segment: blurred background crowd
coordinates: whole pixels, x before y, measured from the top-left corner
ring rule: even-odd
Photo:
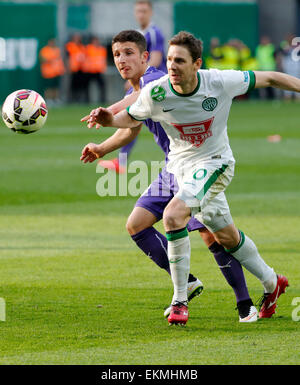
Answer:
[[[40,50],[41,72],[46,81],[45,95],[46,99],[57,103],[61,102],[59,93],[61,77],[68,72],[70,76],[70,88],[68,94],[68,102],[90,103],[90,88],[92,81],[96,84],[99,95],[99,103],[106,103],[106,79],[105,75],[107,68],[107,48],[102,46],[98,37],[93,36],[88,39],[78,34],[74,34],[70,40],[65,44],[65,53],[57,46],[54,39],[50,39],[47,45]],[[259,43],[254,52],[242,41],[238,39],[232,39],[221,45],[219,37],[213,37],[210,42],[210,48],[208,54],[204,57],[203,68],[207,69],[214,68],[222,70],[229,69],[240,70],[281,71],[300,78],[300,52],[297,48],[300,42],[294,34],[290,34],[276,47],[268,36],[262,36]],[[299,98],[299,94],[286,91],[275,91],[272,87],[265,89],[260,89],[257,95],[261,98],[266,99],[282,98],[287,99]]]
[[[90,103],[90,86],[93,82],[97,85],[99,103],[103,104],[106,103],[106,82],[105,75],[107,68],[107,48],[101,45],[99,38],[95,36],[91,36],[88,40],[83,40],[82,36],[76,32],[66,44],[63,52],[57,44],[55,38],[51,38],[46,46],[41,49],[39,54],[41,75],[44,80],[44,95],[48,103],[61,103],[60,92],[62,78],[67,72],[69,75],[69,89],[67,95],[67,101],[71,103]]]
[[[242,41],[238,39],[232,39],[224,44],[220,44],[220,39],[217,37],[213,37],[210,42],[209,54],[204,58],[205,68],[216,68],[221,70],[232,69],[236,70],[269,71],[278,71],[286,73],[296,77],[300,78],[300,51],[299,46],[300,41],[295,34],[291,33],[277,46],[272,42],[269,36],[265,35],[262,36],[259,43],[253,51]],[[288,91],[279,91],[270,87],[265,89],[259,89],[257,94],[260,98],[267,99],[273,99],[276,97],[282,97],[285,99],[299,98],[299,94]]]
[[[3,19],[0,29],[0,79],[2,86],[0,93],[0,101],[17,87],[32,88],[42,93],[49,105],[58,105],[68,103],[91,103],[104,104],[114,102],[124,95],[124,86],[114,66],[110,45],[112,37],[123,29],[137,29],[146,37],[150,58],[148,63],[166,71],[165,62],[168,41],[172,35],[181,30],[187,30],[203,40],[204,44],[203,68],[246,70],[281,71],[300,78],[300,30],[300,0],[256,0],[239,1],[233,0],[195,1],[191,2],[180,0],[154,0],[150,2],[146,0],[118,0],[90,2],[82,0],[74,1],[62,0],[58,2],[26,1],[17,0],[9,3],[0,3],[0,9]],[[297,96],[289,92],[283,92],[270,88],[254,92],[248,97],[253,98],[297,100]],[[9,20],[12,14],[21,19],[12,25]],[[47,24],[40,15],[47,18]],[[17,32],[15,25],[20,25]]]

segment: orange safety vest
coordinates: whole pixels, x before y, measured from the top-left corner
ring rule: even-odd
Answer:
[[[40,53],[41,59],[42,57],[41,68],[41,73],[44,78],[52,78],[63,75],[65,71],[65,69],[63,61],[61,57],[60,49],[61,48],[57,47],[46,46],[41,49]]]
[[[69,68],[71,72],[77,72],[83,69],[83,65],[86,58],[86,54],[84,45],[80,44],[77,44],[71,41],[66,44],[66,49],[69,55]]]
[[[84,63],[83,70],[84,72],[91,73],[102,73],[106,71],[107,67],[107,50],[105,47],[101,46],[96,46],[92,44],[88,44],[86,47],[86,59]]]

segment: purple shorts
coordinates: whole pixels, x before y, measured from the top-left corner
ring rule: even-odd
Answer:
[[[157,179],[152,182],[148,188],[143,194],[136,202],[135,207],[140,207],[144,208],[154,214],[158,221],[162,219],[164,209],[177,192],[179,188],[176,179],[174,175],[168,172],[164,166],[161,172],[158,176]],[[201,229],[206,227],[200,222],[192,217],[188,223],[187,226],[188,231],[192,231]]]

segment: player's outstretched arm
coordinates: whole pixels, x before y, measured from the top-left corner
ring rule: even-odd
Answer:
[[[104,127],[113,127],[122,129],[129,128],[134,128],[140,126],[141,122],[134,119],[128,114],[127,110],[124,110],[115,115],[111,114],[113,113],[107,109],[99,107],[98,115],[96,121],[99,124]]]
[[[116,114],[121,111],[125,109],[136,101],[140,93],[140,91],[136,91],[124,98],[118,102],[106,108],[109,110],[114,114]],[[88,128],[91,128],[96,125],[96,129],[100,128],[100,124],[95,122],[97,118],[99,111],[100,106],[99,108],[93,110],[87,115],[82,118],[81,121],[84,122],[86,121],[88,125]]]
[[[272,71],[254,71],[255,76],[256,80],[255,88],[259,88],[272,87],[278,88],[289,91],[300,92],[300,79],[284,73]]]
[[[140,94],[140,90],[138,91],[136,91],[127,96],[118,102],[108,107],[108,108],[114,115],[125,109],[134,103],[137,99]]]
[[[95,160],[101,158],[106,155],[126,145],[136,138],[142,127],[141,123],[140,126],[135,128],[119,129],[110,137],[100,144],[90,143],[83,148],[80,160],[84,163],[91,163]]]

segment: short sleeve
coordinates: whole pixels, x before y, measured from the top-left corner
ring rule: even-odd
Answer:
[[[245,94],[255,87],[255,75],[253,71],[246,71],[226,70],[222,70],[221,73],[224,85],[224,88],[227,94],[232,98],[236,96]]]
[[[140,94],[138,98],[135,102],[135,103],[128,107],[127,106],[127,111],[130,116],[134,119],[139,121],[143,121],[151,117],[152,99],[151,101],[149,86],[148,88],[147,86],[142,89]]]

